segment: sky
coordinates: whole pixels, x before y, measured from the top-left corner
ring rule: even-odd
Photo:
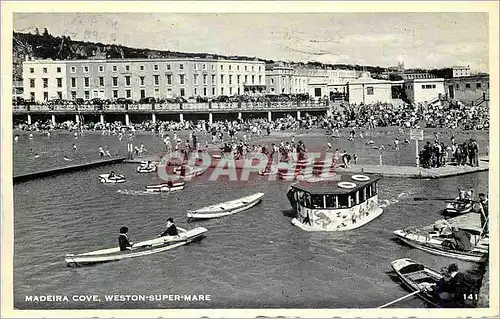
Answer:
[[[488,72],[488,15],[484,13],[276,13],[269,14],[253,13],[204,13],[198,14],[182,13],[14,13],[14,31],[33,33],[35,28],[47,28],[50,34],[57,36],[65,35],[77,40],[117,44],[134,47],[186,52],[204,52],[214,54],[252,56],[273,60],[354,64],[387,67],[396,66],[398,62],[404,62],[406,68],[438,68],[456,65],[470,65],[472,71]]]

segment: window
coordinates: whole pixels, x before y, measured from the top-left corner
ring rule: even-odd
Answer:
[[[70,70],[72,74],[73,73],[76,73],[76,67],[75,66],[71,66]]]
[[[43,88],[48,88],[48,78],[43,78]]]
[[[99,86],[101,86],[101,87],[105,85],[104,82],[104,77],[99,77]]]
[[[182,64],[180,64],[179,67],[180,70],[183,70],[184,69],[184,65]]]
[[[48,92],[43,92],[43,98],[46,102],[48,99]]]
[[[130,66],[128,65],[126,65],[125,68],[126,71],[130,71]]]
[[[140,83],[141,87],[143,85],[145,85],[145,78],[146,77],[142,76],[140,78]]]
[[[366,194],[367,198],[369,198],[373,196],[374,194],[373,195],[373,190],[372,185],[370,185],[366,187]]]
[[[115,65],[114,64],[112,68],[113,72],[116,72],[117,70],[117,66]]]
[[[194,94],[196,97],[197,93],[197,88],[194,88]]]
[[[271,79],[271,84],[274,84],[274,79]]]
[[[214,84],[216,83],[215,75],[211,75],[211,83]]]
[[[212,96],[215,96],[216,94],[214,86],[212,89]]]
[[[248,75],[245,75],[244,82],[245,83],[249,82],[248,81]]]
[[[56,78],[57,83],[57,87],[60,88],[62,87],[62,78]]]
[[[141,99],[144,99],[146,95],[144,88],[143,90],[142,88],[140,92],[141,95]]]
[[[456,89],[459,89],[459,84],[456,84]]]
[[[323,195],[312,195],[312,208],[324,208]]]
[[[316,88],[314,89],[315,95],[316,97],[320,97],[321,95],[321,88]]]
[[[237,71],[241,70],[240,69],[240,66],[238,64],[237,66]]]
[[[425,89],[425,85],[422,85],[422,89]]]
[[[252,72],[254,72],[254,66],[252,66]]]
[[[245,71],[248,71],[248,67],[249,66],[245,65]]]
[[[367,87],[367,95],[374,95],[374,88],[372,87]]]
[[[57,92],[58,99],[60,99],[61,101],[62,97],[62,92],[60,91]]]
[[[154,85],[159,85],[159,75],[154,75]]]
[[[172,75],[167,75],[167,84],[170,85],[172,84]]]
[[[479,81],[476,85],[476,88],[481,88],[481,84]]]
[[[198,83],[198,75],[196,74],[194,74],[193,77],[194,84],[197,85]]]
[[[229,85],[233,84],[232,83],[232,75],[229,75]]]
[[[255,75],[252,75],[252,84],[255,84]]]
[[[237,75],[237,84],[240,84],[240,75]]]
[[[432,88],[435,89],[436,87],[435,83],[434,85],[433,83]]]
[[[221,95],[224,95],[224,88],[221,88]]]
[[[366,199],[366,188],[363,188],[363,189],[359,191],[359,202],[364,202]]]
[[[202,67],[203,71],[204,70],[208,69],[206,68],[206,64],[203,64]]]
[[[193,69],[196,70],[197,70],[197,64],[195,64],[197,63],[193,64]]]
[[[75,100],[77,95],[76,96],[77,92],[75,91],[71,91],[71,96],[73,100]]]
[[[203,75],[203,84],[206,85],[207,83],[207,75]]]
[[[104,72],[104,66],[100,65],[98,68],[99,72]]]
[[[131,98],[131,91],[132,90],[128,89],[126,91],[126,98]]]
[[[30,92],[30,100],[33,101],[35,100],[35,92]]]
[[[83,66],[83,71],[86,73],[90,72],[89,71],[89,67],[87,66]]]
[[[232,95],[232,87],[230,87],[229,90],[229,95]]]
[[[112,91],[113,93],[113,98],[117,99],[118,97],[118,90],[114,90]]]
[[[46,75],[47,71],[47,67],[44,67],[43,69],[43,73],[45,73]]]
[[[76,88],[77,86],[77,79],[74,77],[72,77],[71,80],[71,86],[72,88]]]
[[[207,88],[205,88],[207,87],[203,88],[203,95],[206,96],[207,96]]]
[[[180,74],[182,75],[179,75],[179,79],[180,85],[184,85],[185,84],[184,81],[184,75]]]
[[[57,67],[56,71],[58,72],[56,73],[61,73],[61,67]]]
[[[338,208],[345,208],[349,207],[349,202],[348,195],[344,194],[340,194],[342,195],[338,195]]]
[[[167,70],[171,70],[171,65],[169,64],[167,64]]]
[[[232,66],[230,64],[229,66],[229,71],[233,70],[232,69]]]
[[[116,87],[117,85],[118,87],[118,77],[112,77],[112,85]]]
[[[223,65],[221,65],[221,71],[225,70],[224,69]]]
[[[212,69],[214,72],[216,67],[214,63],[212,66]]]
[[[262,77],[263,76],[259,75],[259,84],[262,84]]]
[[[35,88],[35,80],[36,79],[32,78],[30,80],[30,88]]]
[[[432,89],[432,85],[426,85],[426,89]]]
[[[34,73],[34,68],[30,68],[29,71],[30,69],[30,73]]]
[[[125,76],[125,80],[126,80],[125,82],[126,86],[130,86],[131,84],[131,76]]]
[[[143,71],[144,71],[144,65],[140,65],[140,70]]]
[[[224,84],[224,75],[221,75],[220,78],[220,83],[223,84]]]
[[[157,71],[159,70],[159,67],[156,63],[154,66],[154,70]]]
[[[338,200],[336,195],[331,195],[329,194],[324,196],[326,196],[326,208],[337,208],[338,206]]]
[[[180,96],[183,97],[185,96],[185,90],[186,89],[182,88],[180,90]]]
[[[261,66],[259,66],[259,73],[261,70]]]
[[[470,83],[467,83],[466,82],[465,87],[470,89],[471,86]]]
[[[84,91],[84,99],[89,100],[90,98],[90,91]]]

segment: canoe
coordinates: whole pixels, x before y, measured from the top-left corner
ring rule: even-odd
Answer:
[[[480,238],[480,230],[460,228],[471,235],[471,241],[472,249],[467,251],[454,249],[446,244],[450,242],[450,238],[441,235],[436,231],[428,227],[412,230],[408,229],[404,230],[398,230],[394,231],[394,235],[400,240],[413,247],[433,254],[472,262],[483,263],[487,262],[487,258],[489,249],[489,236]]]
[[[391,262],[391,266],[394,270],[401,281],[406,288],[413,292],[419,291],[421,292],[416,295],[434,307],[445,308],[456,307],[456,304],[452,304],[451,302],[444,302],[440,299],[438,294],[433,291],[443,277],[441,273],[429,267],[407,258],[403,258]]]
[[[197,239],[201,239],[206,231],[208,230],[202,227],[199,227],[183,232],[178,236],[166,236],[140,242],[133,245],[131,250],[122,251],[117,247],[89,252],[81,254],[68,254],[65,256],[65,260],[68,266],[79,266],[114,261],[159,253],[168,250],[187,244]]]
[[[165,183],[154,185],[146,186],[146,191],[149,192],[169,192],[174,191],[183,190],[185,186],[185,182],[176,182],[169,185],[167,184],[169,183]]]
[[[174,169],[174,173],[180,176],[180,178],[191,178],[196,177],[202,175],[205,171],[205,169],[203,168],[187,168],[184,176],[180,175],[181,171],[180,167],[178,167]]]
[[[465,214],[471,212],[473,208],[473,204],[471,201],[465,202],[459,200],[458,196],[455,200],[448,203],[445,209],[445,213],[448,215],[455,216]]]
[[[102,174],[98,176],[99,181],[102,183],[124,183],[126,180],[124,176],[119,174],[115,174],[115,176],[111,178],[109,178],[109,175],[111,174]]]
[[[257,193],[252,195],[219,204],[205,207],[197,210],[188,212],[187,215],[188,218],[200,219],[204,219],[217,218],[234,214],[240,212],[244,211],[256,205],[260,202],[265,193]]]

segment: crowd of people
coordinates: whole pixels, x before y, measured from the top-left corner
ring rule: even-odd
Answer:
[[[471,138],[469,140],[462,143],[457,143],[454,136],[451,136],[449,144],[445,146],[445,142],[441,140],[439,133],[434,133],[434,143],[427,141],[423,148],[420,150],[419,157],[419,162],[422,167],[427,168],[435,168],[442,167],[453,162],[454,165],[461,166],[468,165],[474,167],[479,167],[479,147],[477,141]]]

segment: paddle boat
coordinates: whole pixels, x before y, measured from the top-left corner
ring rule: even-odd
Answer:
[[[326,179],[314,178],[291,185],[286,194],[297,217],[292,220],[292,224],[306,231],[345,231],[358,228],[370,222],[382,214],[383,210],[378,204],[378,182],[382,177],[375,175],[361,175],[344,174],[340,175],[333,175]]]
[[[157,167],[155,164],[151,163],[150,162],[148,167],[148,162],[144,162],[146,161],[140,163],[142,164],[136,168],[136,171],[139,173],[150,173],[155,172],[157,171]]]
[[[474,206],[472,201],[470,200],[460,200],[460,197],[458,197],[453,201],[448,202],[446,207],[444,211],[445,214],[449,216],[456,216],[468,213],[472,211]]]
[[[190,219],[206,219],[217,218],[234,214],[247,210],[252,207],[256,205],[261,202],[262,197],[266,194],[262,193],[257,193],[252,195],[241,198],[218,204],[210,206],[205,207],[197,210],[187,212],[187,217]]]
[[[175,174],[179,175],[180,178],[186,178],[186,179],[195,177],[200,176],[205,172],[205,169],[200,167],[199,168],[195,167],[194,168],[188,167],[186,167],[185,174],[183,175],[181,175],[181,167],[175,167],[173,171]]]
[[[442,230],[436,230],[437,221],[434,225],[423,227],[419,229],[415,228],[409,228],[402,230],[397,230],[393,233],[398,239],[412,247],[437,255],[468,261],[479,263],[487,262],[487,258],[489,249],[489,236],[482,236],[483,230],[478,227],[472,226],[455,226],[457,230],[446,232]],[[458,233],[459,229],[463,232]],[[444,223],[447,221],[438,221]]]
[[[168,183],[164,183],[155,185],[152,185],[146,186],[146,191],[149,192],[170,192],[174,191],[183,190],[185,186],[185,182],[181,181],[181,182]]]
[[[124,183],[126,180],[124,176],[125,175],[116,174],[112,177],[110,177],[110,174],[100,174],[98,177],[99,181],[102,183],[109,183],[113,184],[120,183]]]
[[[65,257],[65,261],[68,266],[80,266],[99,263],[115,261],[130,258],[154,254],[175,248],[180,246],[185,245],[202,238],[207,229],[199,227],[189,230],[185,230],[178,227],[177,228],[180,232],[179,236],[166,236],[140,242],[133,245],[131,250],[121,251],[119,247],[117,247],[89,252],[80,254],[67,254]]]
[[[444,302],[435,291],[436,287],[443,278],[443,276],[440,272],[408,258],[403,258],[391,262],[391,266],[405,287],[416,294],[419,297],[434,307],[445,308],[453,308],[458,306],[449,302]]]

